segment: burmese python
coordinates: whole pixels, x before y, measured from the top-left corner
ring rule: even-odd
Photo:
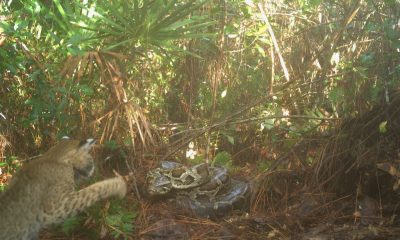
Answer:
[[[151,197],[164,196],[170,196],[172,202],[181,207],[191,210],[199,216],[213,217],[224,216],[232,210],[237,209],[245,210],[247,206],[249,191],[249,185],[247,182],[231,179],[226,168],[220,167],[210,167],[204,163],[189,167],[183,165],[179,163],[168,161],[162,161],[159,167],[148,172],[146,179],[146,188],[147,192]]]

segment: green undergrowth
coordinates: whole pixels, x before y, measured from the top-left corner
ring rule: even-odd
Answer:
[[[132,235],[134,231],[134,222],[138,213],[138,209],[136,204],[129,202],[125,199],[121,200],[114,199],[106,202],[100,202],[89,208],[83,213],[65,220],[58,230],[69,236],[84,235],[93,239],[98,239],[107,237],[111,237],[114,239],[129,239]]]

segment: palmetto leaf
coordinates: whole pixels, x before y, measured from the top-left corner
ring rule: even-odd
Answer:
[[[181,1],[145,0],[141,1],[133,0],[122,0],[107,4],[99,4],[99,6],[108,6],[107,10],[100,7],[94,8],[95,14],[90,18],[83,19],[85,24],[74,23],[83,30],[93,32],[97,36],[91,36],[91,40],[95,40],[93,44],[98,47],[99,39],[103,39],[104,44],[103,49],[111,50],[117,48],[122,49],[135,47],[138,43],[143,46],[154,45],[155,48],[164,41],[177,40],[191,38],[208,38],[213,36],[213,34],[207,33],[206,29],[216,23],[203,16],[198,16],[193,13],[202,6],[206,1],[191,0],[185,3]]]

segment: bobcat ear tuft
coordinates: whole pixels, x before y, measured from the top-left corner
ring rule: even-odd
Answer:
[[[79,144],[79,147],[82,148],[87,149],[85,150],[90,150],[90,149],[94,143],[97,141],[91,138],[90,138],[86,140],[82,140]]]
[[[60,139],[65,140],[69,140],[72,139],[68,136],[64,136]]]

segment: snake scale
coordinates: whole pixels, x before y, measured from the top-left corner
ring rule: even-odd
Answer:
[[[170,197],[169,201],[173,202],[178,206],[190,210],[199,216],[206,217],[221,217],[227,215],[233,210],[246,210],[248,206],[248,201],[250,189],[249,183],[233,179],[229,176],[227,168],[221,167],[210,167],[204,163],[191,166],[186,166],[176,162],[168,161],[162,161],[159,167],[149,171],[146,178],[146,190],[150,197],[159,197],[163,196]]]

